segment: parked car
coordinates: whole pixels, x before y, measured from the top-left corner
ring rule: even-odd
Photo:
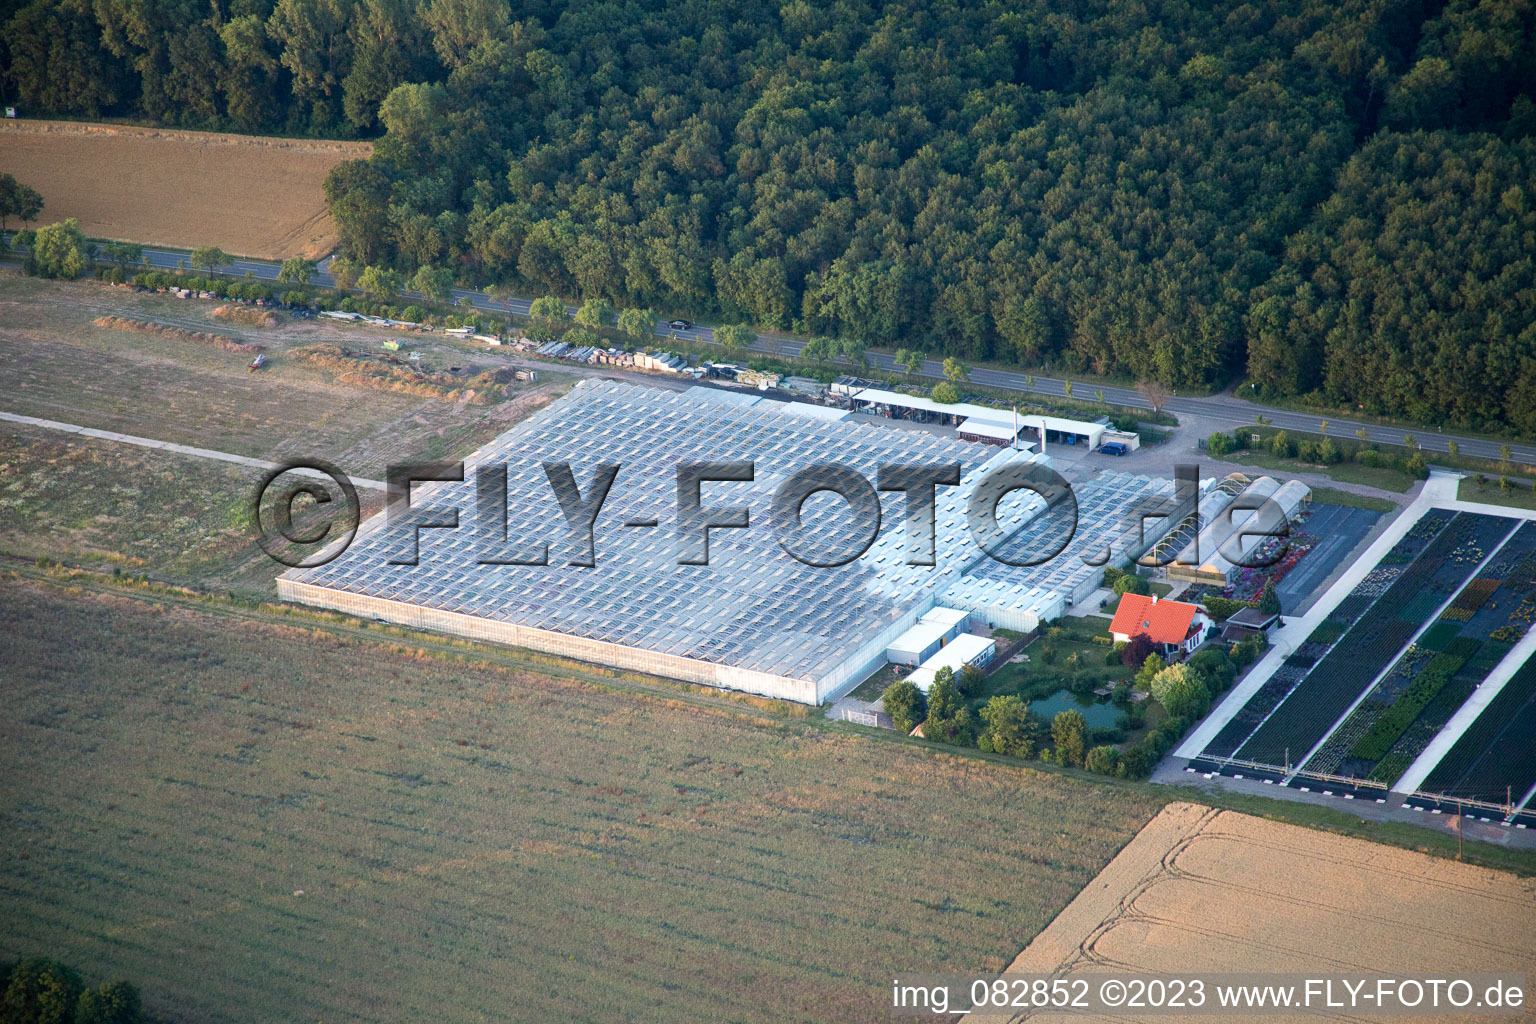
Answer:
[[[694,326],[692,322],[680,319],[669,321],[669,328],[675,330],[686,330],[690,329]]]
[[[1107,442],[1099,446],[1097,451],[1103,454],[1118,456],[1126,455],[1129,450],[1125,444],[1118,442]]]

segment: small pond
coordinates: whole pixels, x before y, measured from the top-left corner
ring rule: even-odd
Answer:
[[[1123,711],[1108,701],[1100,703],[1091,694],[1081,695],[1062,689],[1046,698],[1031,701],[1029,705],[1031,712],[1048,723],[1061,711],[1076,710],[1083,714],[1089,729],[1114,727]]]

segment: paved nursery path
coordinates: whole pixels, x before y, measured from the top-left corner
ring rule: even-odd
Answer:
[[[1193,731],[1173,754],[1180,758],[1196,758],[1287,658],[1312,632],[1345,596],[1359,584],[1385,553],[1395,545],[1430,507],[1454,502],[1459,475],[1434,473],[1421,489],[1415,501],[1397,517],[1313,605],[1304,616],[1287,618],[1286,625],[1271,634],[1269,651],[1228,695],[1221,705]]]
[[[1272,634],[1272,649],[1215,710],[1158,769],[1153,778],[1171,784],[1193,784],[1183,771],[1189,760],[1198,757],[1215,736],[1292,652],[1431,506],[1521,520],[1536,520],[1536,511],[1459,500],[1456,496],[1460,474],[1435,472],[1412,503],[1341,576],[1305,616],[1289,620],[1286,626]],[[1493,701],[1519,668],[1536,650],[1536,630],[1531,631],[1511,649],[1395,784],[1392,793],[1412,794],[1484,709]],[[1294,792],[1261,785],[1253,779],[1246,787],[1224,779],[1221,785],[1296,800]],[[1519,800],[1519,808],[1529,804],[1536,793],[1536,786]],[[1424,809],[1405,807],[1409,820]],[[1353,809],[1366,814],[1365,807],[1357,804]],[[1298,767],[1306,761],[1305,757],[1295,762]],[[1522,846],[1532,839],[1521,839]]]
[[[148,448],[162,450],[182,455],[219,461],[266,471],[281,468],[285,464],[144,437],[0,411],[0,421],[15,423]],[[358,487],[386,490],[384,482],[351,476],[352,483]],[[324,474],[309,470],[295,470],[304,475],[326,478]]]

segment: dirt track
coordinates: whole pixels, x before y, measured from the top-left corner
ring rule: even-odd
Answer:
[[[234,255],[278,259],[296,255],[323,256],[336,245],[335,227],[323,203],[322,182],[332,166],[344,160],[366,157],[372,151],[369,143],[273,138],[55,121],[0,120],[0,170],[39,190],[46,204],[39,224],[75,217],[89,236],[185,247],[215,245]]]
[[[1536,880],[1235,813],[1186,804],[1170,804],[1142,831],[1007,968],[1008,973],[1091,975],[1207,974],[1252,972],[1445,977],[1478,972],[1536,974],[1536,950],[1529,931],[1536,916]],[[1103,1017],[1030,1015],[1027,1019],[1083,1022]],[[1023,1019],[971,1016],[967,1024]],[[1154,1019],[1171,1022],[1185,1017],[1167,1014]]]

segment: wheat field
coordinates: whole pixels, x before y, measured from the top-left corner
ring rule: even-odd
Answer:
[[[213,244],[234,255],[273,259],[302,255],[315,259],[331,252],[338,240],[321,192],[325,175],[340,161],[368,157],[370,143],[276,138],[60,121],[0,120],[0,170],[35,188],[46,202],[40,224],[75,217],[88,236],[188,248]]]

